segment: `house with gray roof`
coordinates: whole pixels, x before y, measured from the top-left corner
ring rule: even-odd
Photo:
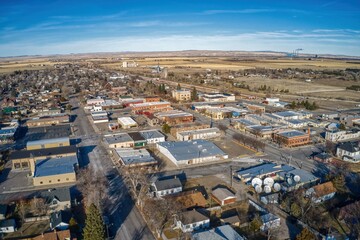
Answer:
[[[71,212],[69,211],[60,211],[56,212],[53,212],[50,216],[50,226],[51,230],[55,230],[53,229],[60,230],[65,230],[69,228],[69,223],[72,216]]]
[[[183,187],[181,182],[179,179],[175,177],[176,178],[166,179],[157,179],[152,185],[153,192],[155,197],[162,197],[168,195],[177,193],[182,192]]]
[[[182,232],[190,232],[197,231],[202,229],[206,229],[210,227],[210,218],[205,215],[194,209],[192,210],[180,213],[175,216],[176,227],[180,229],[181,229]]]
[[[232,227],[228,225],[223,225],[225,226],[220,226],[213,229],[208,230],[195,233],[192,234],[192,240],[205,240],[203,239],[210,240],[246,240],[246,238],[238,234]]]
[[[337,147],[336,154],[337,156],[345,161],[357,163],[360,162],[360,141],[355,141],[357,142],[346,142],[342,143]]]
[[[49,206],[51,211],[59,211],[69,209],[71,208],[71,201],[70,188],[66,187],[62,187],[64,188],[54,188],[46,190],[39,192],[38,197],[39,197],[45,200],[45,201]]]

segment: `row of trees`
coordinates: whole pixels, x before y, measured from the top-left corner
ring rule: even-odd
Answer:
[[[91,167],[83,168],[79,173],[79,182],[78,187],[82,194],[83,199],[83,203],[85,207],[86,213],[85,227],[83,230],[83,234],[84,240],[100,240],[106,238],[105,231],[105,227],[101,212],[104,203],[107,198],[107,190],[108,184],[106,180],[102,175],[98,175]]]
[[[319,106],[315,103],[317,102],[313,102],[312,104],[307,100],[305,101],[297,102],[293,101],[289,106],[291,109],[304,108],[308,110],[315,110],[319,108]]]
[[[145,170],[140,170],[136,168],[127,168],[125,167],[121,169],[121,172],[125,182],[129,188],[130,193],[136,204],[142,212],[150,228],[154,230],[159,237],[160,237],[166,225],[172,223],[175,215],[180,212],[179,204],[178,204],[172,200],[164,198],[165,199],[160,199],[154,198],[149,195],[149,191],[150,187],[149,180],[152,176]]]
[[[238,133],[236,133],[232,135],[233,139],[243,144],[244,145],[248,146],[258,151],[260,151],[258,150],[264,151],[266,145],[265,143],[261,141],[245,135]]]

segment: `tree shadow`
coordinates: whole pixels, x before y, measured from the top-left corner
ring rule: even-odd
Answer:
[[[91,145],[89,146],[83,146],[79,147],[79,159],[78,157],[79,167],[81,168],[86,167],[90,162],[89,153],[90,153],[95,149],[96,145]]]
[[[5,168],[1,171],[0,172],[0,183],[4,182],[6,181],[11,170],[11,168]]]
[[[75,122],[76,118],[77,118],[77,114],[73,114],[69,116],[69,121],[71,122]],[[74,109],[73,108],[73,110],[74,110]]]

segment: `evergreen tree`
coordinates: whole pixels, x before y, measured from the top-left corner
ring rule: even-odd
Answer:
[[[191,92],[191,100],[194,100],[192,101],[197,100],[198,100],[198,98],[197,91],[195,87],[194,86]]]
[[[162,127],[162,131],[165,133],[170,133],[170,131],[171,127],[167,124],[165,123]]]
[[[101,215],[97,207],[93,204],[91,204],[87,209],[85,225],[83,237],[84,237],[84,240],[101,240],[101,239],[105,240],[105,230],[103,220]]]
[[[178,90],[181,90],[181,87],[179,82],[176,89]]]
[[[296,104],[295,101],[292,101],[291,105],[290,106],[291,109],[295,109],[296,108]]]

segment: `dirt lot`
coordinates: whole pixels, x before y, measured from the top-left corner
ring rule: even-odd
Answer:
[[[242,157],[244,157],[250,155],[254,155],[256,152],[240,145],[237,143],[231,140],[227,139],[221,139],[219,140],[214,141],[214,142],[216,145],[229,155],[229,158]]]

